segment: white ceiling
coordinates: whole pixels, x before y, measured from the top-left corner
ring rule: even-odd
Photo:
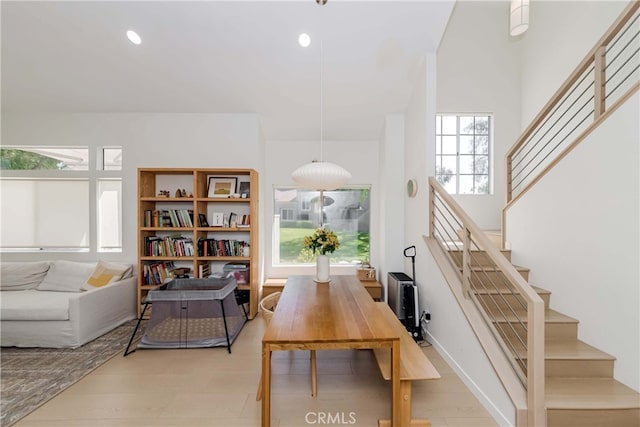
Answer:
[[[72,112],[251,113],[259,114],[264,137],[268,140],[317,140],[320,136],[320,95],[322,86],[324,140],[378,140],[385,114],[405,110],[425,54],[437,49],[455,0],[431,1],[362,1],[330,0],[324,7],[311,0],[263,1],[181,1],[163,2],[81,1],[59,2],[1,1],[2,81],[2,111]],[[136,47],[126,39],[125,31],[133,28],[143,39],[142,45]],[[305,49],[298,45],[297,38],[302,31],[312,36],[312,45]]]

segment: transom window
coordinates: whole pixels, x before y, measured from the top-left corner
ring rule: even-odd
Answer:
[[[2,170],[66,170],[85,171],[89,170],[89,151],[87,147],[43,147],[33,146],[31,147],[9,147],[1,149],[0,161]]]
[[[490,182],[492,119],[491,115],[436,115],[436,178],[450,194],[491,194],[491,182]]]

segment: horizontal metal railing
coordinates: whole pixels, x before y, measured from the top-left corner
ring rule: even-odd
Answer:
[[[506,155],[507,183],[507,204],[523,193],[530,187],[570,150],[574,148],[576,141],[589,132],[602,116],[624,101],[628,95],[640,88],[640,2],[634,1],[629,4],[607,32],[585,58],[523,133]]]
[[[523,277],[437,181],[434,177],[430,177],[429,230],[430,238],[436,241],[458,273],[464,296],[473,302],[513,367],[515,372],[527,391],[529,425],[544,426],[546,422],[544,407],[544,302]]]

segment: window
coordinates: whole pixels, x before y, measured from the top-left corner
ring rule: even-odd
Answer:
[[[122,149],[118,147],[100,148],[96,154],[97,162],[89,162],[90,151],[88,147],[4,147],[0,151],[0,162],[3,175],[0,179],[0,190],[2,222],[0,251],[89,251],[92,247],[91,243],[94,239],[97,252],[122,250],[122,209],[121,202],[122,184],[121,177],[113,172],[121,170]],[[91,212],[95,212],[95,234],[92,234]]]
[[[99,169],[106,170],[116,170],[118,171],[122,169],[122,148],[118,147],[103,147],[102,149],[100,162],[99,163]]]
[[[280,217],[282,221],[292,221],[295,219],[294,214],[294,210],[292,209],[281,209],[280,212]]]
[[[118,179],[98,179],[97,184],[97,189],[98,213],[97,218],[98,222],[97,227],[97,246],[99,252],[114,251],[120,251],[122,247],[122,211],[121,204],[122,182]]]
[[[320,191],[281,187],[274,190],[274,199],[273,264],[277,266],[312,264],[316,257],[308,250],[303,248],[304,237],[312,234],[321,223],[336,233],[340,241],[340,248],[330,256],[332,264],[356,264],[369,259],[370,249],[369,243],[370,229],[370,187],[341,189],[323,192],[324,203],[321,209]]]
[[[89,251],[89,181],[85,179],[72,180],[62,179],[1,179],[0,184],[2,203],[1,209],[2,217],[2,248],[10,250],[43,250],[64,248],[72,250]]]
[[[0,168],[4,170],[80,170],[84,171],[88,170],[88,162],[89,150],[85,148],[43,147],[17,147],[3,148],[0,152]]]
[[[491,115],[436,115],[436,178],[450,194],[491,194],[491,183],[490,179],[492,119]]]

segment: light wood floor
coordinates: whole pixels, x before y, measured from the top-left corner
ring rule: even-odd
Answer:
[[[260,372],[260,344],[265,324],[259,317],[247,323],[232,347],[232,355],[223,348],[175,350],[138,350],[125,358],[119,355],[17,423],[15,427],[94,426],[184,426],[231,427],[260,425],[260,404],[255,398]],[[389,418],[389,384],[382,379],[370,349],[350,351],[317,351],[318,395],[315,399],[310,394],[309,352],[275,352],[273,358],[272,411],[274,427],[302,427],[308,425],[341,425],[376,426],[378,418]],[[475,426],[497,426],[495,422],[458,377],[433,348],[429,347],[425,351],[442,376],[441,380],[415,382],[413,389],[413,417],[431,419],[434,427]],[[333,423],[322,423],[332,417]]]

